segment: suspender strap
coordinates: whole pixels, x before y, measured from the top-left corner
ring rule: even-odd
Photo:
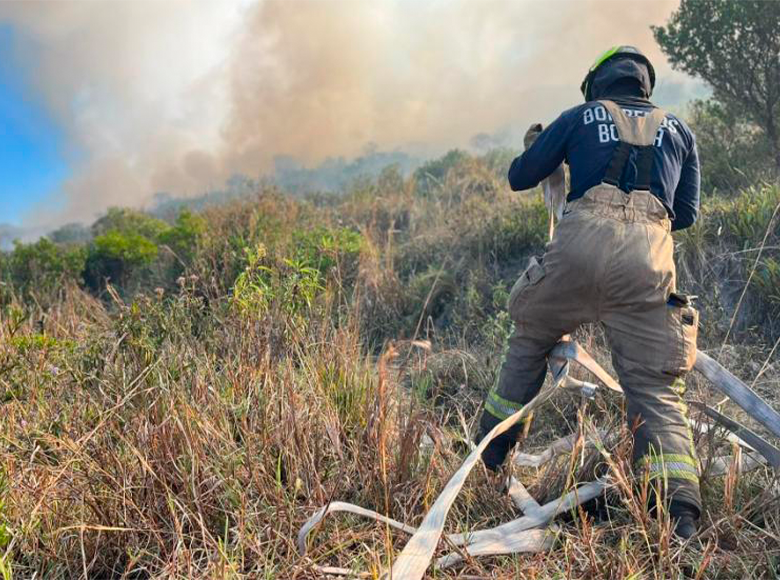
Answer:
[[[642,117],[628,117],[619,105],[611,101],[604,100],[600,102],[610,114],[617,129],[619,141],[604,176],[603,182],[616,186],[619,186],[625,167],[634,152],[637,175],[633,189],[649,191],[654,157],[654,141],[666,114],[662,109],[654,109]]]
[[[654,158],[654,145],[647,145],[639,149],[636,161],[637,173],[634,188],[638,190],[645,190],[649,192]]]
[[[603,182],[613,185],[617,187],[619,185],[624,168],[629,158],[632,147],[629,143],[620,140],[614,152],[611,159],[604,176]]]

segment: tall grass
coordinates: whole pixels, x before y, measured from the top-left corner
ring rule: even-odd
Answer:
[[[509,323],[502,308],[507,288],[529,255],[542,251],[547,222],[539,195],[510,195],[486,163],[467,159],[421,193],[415,182],[385,173],[377,182],[361,183],[342,197],[297,201],[268,190],[255,199],[205,211],[207,227],[188,266],[176,280],[130,296],[110,286],[99,298],[72,284],[20,293],[11,285],[3,286],[0,336],[0,576],[20,578],[311,578],[311,563],[355,568],[378,576],[405,539],[383,527],[350,518],[330,517],[313,536],[309,556],[301,559],[294,548],[295,533],[315,508],[335,499],[357,503],[416,525],[468,450],[467,440],[481,401],[491,384]],[[632,485],[629,439],[618,400],[608,398],[583,408],[579,399],[563,397],[540,413],[524,447],[533,450],[569,430],[611,425],[612,439],[600,449],[581,449],[541,472],[521,473],[540,502],[553,497],[574,481],[610,470],[620,483],[603,504],[564,517],[554,550],[539,555],[469,559],[462,568],[435,577],[638,578],[772,578],[780,568],[780,524],[777,481],[768,470],[704,479],[705,511],[701,544],[681,546],[671,541],[668,515],[646,512],[647,487]],[[679,237],[682,285],[702,289],[706,325],[703,347],[721,344],[734,286],[747,280],[743,255],[764,234],[777,189],[763,189],[732,201],[709,204],[702,224]],[[516,517],[509,499],[493,491],[484,471],[470,478],[450,517],[450,529],[477,529]],[[733,370],[748,380],[758,371],[751,366],[764,345],[757,332],[748,346],[738,345],[724,354]],[[744,340],[759,308],[773,304],[772,293],[752,285],[733,340]],[[587,327],[576,336],[606,366],[610,366],[601,330]],[[763,366],[759,389],[776,395],[779,369],[772,361]],[[693,396],[708,400],[713,395],[693,376],[688,383]],[[703,456],[730,451],[715,441],[701,439]],[[777,245],[774,231],[765,245]]]

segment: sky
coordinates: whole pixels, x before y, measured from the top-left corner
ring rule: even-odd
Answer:
[[[12,59],[1,59],[0,67],[0,177],[0,221],[20,224],[25,212],[33,205],[48,199],[56,199],[55,192],[68,173],[68,166],[62,151],[64,136],[59,126],[49,115],[42,103],[36,103],[34,97],[27,89],[24,70],[14,64]],[[0,26],[0,54],[9,54],[13,44],[13,29],[8,26]]]
[[[0,222],[35,232],[73,221],[90,222],[112,205],[142,206],[157,192],[194,196],[219,186],[235,172],[257,177],[272,168],[275,156],[290,155],[311,166],[330,156],[356,157],[370,142],[380,149],[431,155],[466,145],[476,133],[521,132],[530,122],[550,122],[560,111],[581,101],[578,88],[584,74],[597,55],[614,44],[636,44],[651,57],[659,74],[659,104],[678,103],[698,90],[696,83],[671,69],[653,41],[650,24],[663,24],[679,0],[0,0]]]

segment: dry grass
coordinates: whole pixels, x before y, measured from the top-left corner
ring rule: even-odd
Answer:
[[[179,287],[127,298],[114,291],[98,299],[71,285],[35,302],[6,293],[0,323],[0,548],[0,575],[9,578],[317,578],[311,564],[346,567],[378,576],[407,538],[380,525],[340,514],[327,519],[311,538],[309,557],[301,559],[294,546],[297,530],[316,508],[334,500],[354,502],[415,526],[468,451],[463,425],[472,428],[482,398],[492,382],[507,323],[501,307],[508,281],[527,255],[540,250],[546,222],[540,200],[510,198],[489,171],[469,166],[449,174],[438,195],[417,196],[412,182],[395,181],[389,190],[356,190],[340,200],[320,207],[271,195],[207,213],[210,230]],[[539,502],[555,496],[569,484],[609,470],[618,483],[604,504],[563,517],[555,548],[547,554],[469,559],[458,570],[431,573],[432,577],[533,578],[776,578],[780,569],[780,486],[769,470],[704,479],[705,510],[701,540],[685,546],[671,541],[667,514],[651,515],[646,510],[647,485],[632,480],[628,431],[621,421],[621,401],[607,397],[582,408],[578,398],[562,397],[539,413],[524,450],[538,449],[567,432],[608,425],[614,436],[603,451],[579,449],[543,470],[520,473]],[[447,522],[451,531],[485,528],[517,517],[509,498],[494,492],[484,472],[478,469],[467,483]],[[317,275],[290,261],[297,251],[296,233],[314,224],[350,228],[362,233],[359,253],[320,248],[333,264]],[[749,382],[761,370],[758,390],[776,398],[780,378],[765,346],[757,343],[725,349],[726,364]],[[248,267],[245,247],[268,250],[258,264],[276,273],[254,280],[272,285],[241,302],[236,295],[235,280]],[[608,358],[599,329],[586,328],[576,337],[608,369]],[[704,382],[693,376],[689,382],[692,397],[714,400]],[[704,457],[724,452],[723,444],[704,438],[698,444]],[[696,275],[692,257],[685,266]]]

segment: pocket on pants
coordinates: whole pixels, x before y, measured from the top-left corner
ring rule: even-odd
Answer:
[[[518,278],[512,288],[507,303],[507,310],[514,319],[517,307],[522,301],[521,299],[528,290],[538,284],[545,275],[545,271],[540,258],[532,257],[529,262],[528,266]]]
[[[692,369],[696,360],[699,313],[697,309],[692,306],[692,297],[680,294],[672,293],[667,303],[667,326],[671,345],[674,346],[665,372],[675,375],[686,373]]]

